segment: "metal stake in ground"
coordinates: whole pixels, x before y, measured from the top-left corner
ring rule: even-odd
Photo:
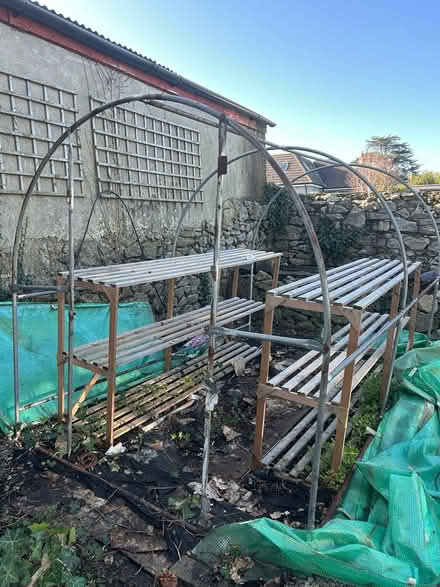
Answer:
[[[72,447],[72,412],[73,378],[73,349],[74,319],[75,315],[74,306],[74,252],[73,229],[74,190],[73,175],[73,152],[71,140],[71,136],[69,134],[68,157],[68,177],[67,188],[68,204],[69,208],[68,213],[68,229],[69,251],[69,318],[68,341],[68,378],[67,391],[68,395],[67,418],[67,453],[70,458]]]
[[[224,117],[219,121],[218,140],[218,158],[215,226],[215,236],[213,256],[212,279],[213,284],[212,291],[208,356],[208,371],[205,410],[204,440],[202,474],[201,509],[201,523],[207,525],[210,503],[207,495],[209,460],[212,413],[217,401],[217,390],[215,382],[215,357],[216,337],[212,330],[216,325],[218,299],[220,280],[220,270],[219,265],[223,207],[222,186],[223,178],[227,170],[227,159],[224,153],[226,144],[227,123]]]

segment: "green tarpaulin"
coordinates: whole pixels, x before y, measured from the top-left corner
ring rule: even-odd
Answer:
[[[313,531],[295,530],[279,522],[264,518],[256,521],[222,527],[214,531],[196,547],[196,555],[210,563],[236,545],[243,557],[248,555],[258,562],[251,572],[253,576],[279,574],[279,568],[287,568],[296,574],[319,575],[353,585],[379,585],[388,586],[412,584],[434,586],[440,583],[440,424],[438,408],[440,404],[440,344],[434,344],[426,348],[413,350],[403,355],[396,363],[397,377],[400,381],[400,393],[397,401],[384,417],[358,468],[334,518],[322,528]]]
[[[21,303],[18,310],[19,324],[20,401],[20,406],[43,400],[57,393],[57,369],[56,364],[57,342],[57,309],[55,305],[35,303]],[[0,424],[4,430],[14,422],[11,303],[0,303]],[[108,337],[109,309],[107,304],[78,304],[75,309],[76,313],[74,342],[75,346]],[[148,302],[120,303],[118,315],[118,332],[124,332],[153,322],[153,316]],[[132,367],[137,368],[132,373],[118,376],[118,390],[126,388],[162,369],[162,353],[155,354],[122,367],[124,371]],[[33,408],[21,411],[21,421],[26,422],[36,422],[42,418],[56,414],[56,401],[50,401]],[[90,381],[92,373],[79,367],[74,367],[74,389]],[[89,396],[91,398],[103,393],[106,389],[105,382],[95,386]],[[66,310],[65,318],[67,326],[68,315]],[[65,345],[67,350],[67,331]],[[150,365],[146,364],[155,361]]]

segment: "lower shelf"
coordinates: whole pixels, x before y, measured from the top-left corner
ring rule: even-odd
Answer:
[[[146,431],[154,427],[167,416],[191,405],[193,401],[192,396],[200,391],[200,382],[206,371],[207,359],[207,354],[190,361],[183,366],[174,369],[162,375],[155,377],[123,394],[116,394],[114,425],[114,435],[115,439],[138,427]],[[234,371],[234,361],[238,359],[244,359],[245,363],[259,356],[261,352],[260,347],[253,347],[243,343],[235,343],[231,342],[217,348],[215,359],[215,375],[217,379]],[[106,424],[107,403],[105,399],[96,403],[85,406],[85,414],[80,418],[74,418],[73,426],[78,428],[82,425],[92,426],[95,436],[100,438],[105,436]]]
[[[318,410],[314,408],[308,411],[295,426],[264,455],[261,460],[262,464],[272,467],[278,471],[296,477],[303,474],[305,468],[311,463],[312,457],[311,448],[315,441],[317,417]],[[364,362],[356,362],[356,369],[353,379],[352,389],[356,388],[362,380],[374,367],[382,356],[385,348],[385,342]],[[324,419],[324,425],[322,441],[326,442],[336,431],[336,415],[326,412]],[[341,391],[340,385],[329,392],[329,401],[339,402]],[[351,409],[356,409],[360,398],[360,390],[352,394]],[[349,432],[351,428],[350,423],[346,431]]]

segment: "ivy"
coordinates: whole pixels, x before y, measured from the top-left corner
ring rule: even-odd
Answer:
[[[336,222],[326,215],[322,215],[319,219],[317,229],[317,235],[324,258],[325,263],[329,265],[338,265],[346,261],[347,252],[355,243],[359,241],[361,235],[361,231],[350,228],[339,227]]]
[[[76,532],[74,528],[66,528],[51,526],[46,522],[40,522],[7,529],[0,538],[0,587],[9,587],[15,585],[29,585],[39,574],[38,585],[42,587],[62,586],[69,587],[86,587],[86,580],[78,574],[81,564],[80,559],[75,550]]]
[[[290,195],[285,187],[281,188],[277,185],[268,183],[269,184],[265,184],[263,201],[266,206],[269,203],[275,194],[281,190],[280,194],[267,211],[266,220],[269,224],[272,235],[272,237],[276,237],[278,233],[284,231],[288,223],[290,215],[293,209],[294,205]]]

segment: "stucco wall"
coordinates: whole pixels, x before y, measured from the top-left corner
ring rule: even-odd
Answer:
[[[58,46],[0,23],[0,71],[21,76],[76,92],[79,116],[90,110],[89,95],[106,101],[125,95],[158,90]],[[26,273],[31,278],[47,281],[62,266],[65,256],[65,241],[67,230],[67,210],[66,197],[34,195],[29,207],[25,246],[23,252],[23,261]],[[154,244],[172,232],[183,205],[179,203],[163,203],[125,199],[139,232],[150,236]],[[83,197],[76,198],[74,219],[75,243],[77,248],[85,230],[97,191],[91,130],[90,122],[80,128],[81,151],[85,180]],[[264,178],[264,164],[260,156],[253,156],[230,166],[224,183],[225,197],[259,199],[262,194]],[[97,241],[104,234],[121,232],[126,241],[133,237],[127,223],[127,216],[118,200],[108,198],[100,200],[91,219],[87,237]],[[162,110],[150,107],[151,114],[163,120],[184,125],[200,132],[202,178],[216,167],[217,151],[217,129]],[[1,192],[0,216],[1,254],[4,261],[11,244],[22,197]],[[192,206],[185,223],[197,228],[214,217],[215,180],[211,180],[204,192],[204,203]],[[249,150],[248,142],[228,132],[228,158]],[[148,248],[148,254],[160,253],[155,244]],[[126,256],[133,255],[127,242]],[[89,253],[87,262],[96,263]],[[181,105],[172,105],[184,110]],[[119,248],[125,247],[123,241]],[[0,111],[0,128],[2,116]]]

